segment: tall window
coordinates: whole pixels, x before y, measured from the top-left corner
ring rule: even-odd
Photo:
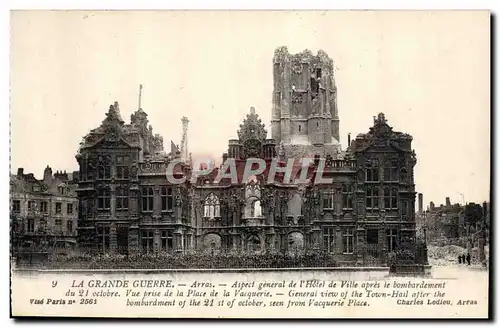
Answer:
[[[73,222],[72,220],[68,220],[67,223],[67,232],[70,234],[74,233],[73,232]]]
[[[110,202],[111,198],[110,194],[110,190],[106,188],[103,188],[98,190],[97,200],[98,200],[97,208],[100,210],[103,210],[110,209]]]
[[[107,165],[102,163],[98,165],[98,179],[102,179],[100,180],[106,179],[110,179],[111,175],[111,169],[110,165]]]
[[[12,207],[12,212],[15,213],[19,213],[20,211],[20,200],[13,200]]]
[[[129,179],[129,165],[128,167],[129,157],[127,156],[117,156],[116,159],[116,178],[119,179]]]
[[[409,214],[408,206],[408,202],[407,200],[403,200],[402,202],[401,200],[401,212],[402,216],[408,216]]]
[[[142,190],[142,211],[145,212],[152,212],[153,210],[154,199],[153,188],[151,187],[143,187]]]
[[[173,210],[173,192],[171,187],[167,187],[163,186],[162,188],[161,186],[161,197],[162,211],[169,211]]]
[[[73,204],[67,204],[67,214],[72,214],[73,212]]]
[[[397,250],[397,247],[398,233],[397,229],[387,229],[386,233],[387,235],[387,242],[388,250],[389,252],[393,252]]]
[[[395,188],[385,188],[384,191],[384,208],[387,209],[397,209],[397,189]]]
[[[379,170],[378,163],[375,161],[371,161],[373,162],[369,162],[365,165],[366,175],[366,181],[369,182],[378,182],[379,180]]]
[[[354,228],[350,227],[349,228],[345,228],[343,231],[343,253],[346,254],[352,254],[354,251]]]
[[[30,211],[35,210],[35,201],[28,201],[28,210]]]
[[[396,160],[390,160],[388,161],[387,161],[384,167],[384,181],[389,182],[393,182],[398,181],[398,164]]]
[[[118,187],[116,190],[116,210],[128,210],[129,196],[129,191],[127,187]]]
[[[40,211],[43,213],[47,213],[48,209],[48,203],[46,201],[42,201],[41,203],[40,201]]]
[[[352,185],[346,184],[345,183],[342,187],[343,208],[350,209],[353,207],[353,189]]]
[[[58,202],[55,204],[56,208],[56,213],[61,213],[62,211],[62,203]]]
[[[323,241],[325,250],[329,253],[334,253],[335,241],[334,227],[324,227],[323,230]]]
[[[328,209],[330,210],[334,208],[334,195],[335,195],[333,190],[323,191],[323,209]]]
[[[141,232],[141,240],[142,248],[143,252],[148,253],[153,252],[154,246],[154,232],[151,230],[146,230]]]
[[[211,194],[205,199],[204,210],[204,217],[212,218],[216,217],[220,217],[220,207],[219,200],[217,196],[213,194]]]
[[[366,208],[369,209],[375,209],[379,207],[379,189],[376,187],[368,187],[366,193]]]
[[[161,231],[161,249],[164,251],[168,251],[173,249],[173,231],[171,230],[165,230]]]
[[[31,218],[27,220],[27,232],[32,233],[34,232],[35,228],[35,223],[33,218]]]
[[[109,227],[97,227],[97,236],[98,240],[97,242],[98,248],[101,252],[105,252],[109,250],[110,240]]]

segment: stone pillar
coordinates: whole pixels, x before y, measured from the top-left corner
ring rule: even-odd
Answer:
[[[110,249],[110,253],[116,253],[117,249],[117,238],[116,229],[117,231],[116,223],[114,222],[112,222],[109,227]]]
[[[358,227],[356,231],[356,238],[357,240],[355,250],[356,256],[357,258],[356,265],[363,265],[363,260],[366,253],[366,232],[364,228],[362,227]]]
[[[183,236],[181,228],[179,226],[174,232],[174,238],[173,245],[175,250],[179,252],[182,252],[183,248],[182,242],[183,244],[183,240],[182,236]]]
[[[155,229],[154,232],[154,252],[156,253],[160,251],[161,251],[161,238],[160,231],[157,229]]]
[[[381,258],[385,261],[387,258],[387,241],[385,227],[383,226],[381,226],[378,231],[378,238],[379,250],[379,254],[381,254]]]
[[[139,233],[137,224],[133,226],[130,226],[128,232],[128,249],[129,255],[133,255],[138,253],[139,251],[139,238],[138,233]]]
[[[110,184],[110,215],[111,219],[115,219],[116,217],[116,186],[112,184],[111,186]]]
[[[160,188],[157,186],[155,186],[153,192],[154,190],[153,197],[153,211],[152,216],[155,217],[161,216],[161,205],[160,192]]]
[[[315,226],[312,230],[313,238],[313,249],[318,250],[321,248],[321,233],[322,231],[320,227],[319,226]]]
[[[336,226],[335,228],[334,226],[335,234],[335,253],[338,254],[343,254],[343,244],[342,231],[340,226]]]

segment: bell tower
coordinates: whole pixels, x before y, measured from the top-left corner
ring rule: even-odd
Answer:
[[[321,49],[315,56],[309,49],[297,54],[289,54],[287,47],[280,47],[275,50],[273,61],[273,80],[274,84],[271,129],[272,138],[279,144],[283,145],[286,157],[297,156],[305,153],[326,154],[334,155],[339,152],[339,121],[337,105],[336,87],[334,79],[333,60]]]

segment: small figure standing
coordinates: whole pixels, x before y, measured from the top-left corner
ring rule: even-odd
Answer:
[[[465,264],[465,256],[463,253],[461,256],[462,263]]]
[[[471,263],[471,257],[469,253],[467,255],[466,261],[467,259],[467,265],[470,265]]]
[[[462,257],[460,254],[458,257],[458,263],[461,264],[462,262]]]

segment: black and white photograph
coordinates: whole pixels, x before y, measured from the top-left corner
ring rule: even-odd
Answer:
[[[489,318],[491,206],[490,173],[490,40],[490,11],[151,11],[16,10],[11,12],[10,99],[11,130],[10,203],[11,316],[18,317],[179,318],[432,318]]]

